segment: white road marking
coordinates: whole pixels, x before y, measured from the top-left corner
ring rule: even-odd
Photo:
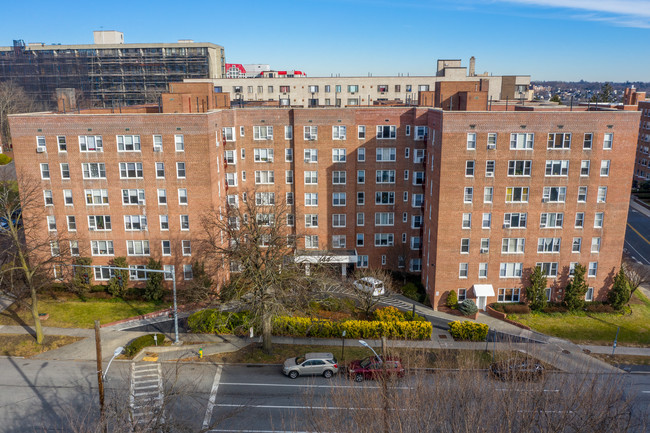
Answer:
[[[640,391],[643,393],[650,393],[650,391]]]
[[[273,409],[303,409],[326,410],[371,410],[383,411],[384,409],[380,407],[373,408],[371,407],[340,407],[318,406],[300,406],[278,405],[259,405],[239,404],[235,404],[219,403],[214,406],[221,407],[229,407],[244,408],[248,409],[252,408]],[[411,408],[409,409],[391,409],[389,410],[406,411],[413,411],[417,409]]]
[[[650,266],[650,261],[647,259],[627,241],[625,241],[625,244],[629,245],[629,247],[633,250],[640,256],[642,260],[646,262],[646,264],[649,264]]]
[[[513,389],[499,388],[501,389],[496,389],[496,391],[507,391],[526,392],[535,392],[538,390],[533,390],[517,389]],[[544,389],[543,392],[558,392],[560,391],[556,389],[552,390],[548,389]]]
[[[317,388],[357,388],[362,387],[370,389],[377,389],[382,388],[378,386],[356,385],[326,385],[304,384],[280,384],[258,383],[235,383],[223,382],[219,385],[226,386],[260,386],[273,387],[294,387]],[[401,386],[399,387],[391,387],[391,389],[412,389],[412,387]]]
[[[208,432],[219,432],[242,433],[317,433],[319,432],[299,431],[292,431],[284,430],[286,431],[274,430],[247,430],[217,429],[212,429]]]
[[[165,424],[165,419],[163,403],[164,394],[161,364],[143,364],[137,365],[132,362],[131,367],[130,396],[129,395],[130,404],[130,409],[135,423],[149,423],[154,416],[160,416],[160,423]]]
[[[222,366],[218,364],[214,379],[204,418],[203,425],[203,429],[208,428],[211,421],[212,414],[215,404],[216,400],[216,396],[220,382],[222,371]]]

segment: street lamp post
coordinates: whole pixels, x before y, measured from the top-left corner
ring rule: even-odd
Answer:
[[[106,377],[111,365],[112,361],[124,351],[124,347],[120,346],[121,347],[116,348],[113,355],[108,364],[106,370],[103,374],[103,379],[105,383],[107,381]]]
[[[363,346],[371,350],[379,360],[383,362],[382,358],[376,353],[374,349],[363,340],[358,340],[359,343]]]

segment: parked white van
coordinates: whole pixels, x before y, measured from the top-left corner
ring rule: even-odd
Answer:
[[[383,281],[372,277],[364,277],[355,281],[353,284],[356,289],[369,293],[372,293],[372,296],[379,296],[385,294],[385,289]]]

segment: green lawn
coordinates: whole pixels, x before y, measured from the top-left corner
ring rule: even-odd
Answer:
[[[618,344],[626,346],[650,346],[650,301],[637,289],[631,301],[631,313],[612,314],[602,313],[554,313],[550,314],[540,313],[533,313],[526,315],[508,315],[508,318],[528,326],[535,330],[545,334],[567,339],[580,344],[611,345],[616,335],[617,327],[620,326],[620,331],[618,339]]]
[[[143,301],[127,301],[117,298],[100,299],[88,298],[85,302],[75,296],[67,294],[57,294],[56,297],[48,296],[43,298],[39,303],[39,313],[49,313],[49,318],[43,322],[43,326],[69,328],[92,328],[95,320],[99,320],[103,324],[163,309],[166,305]],[[33,326],[33,320],[29,311],[19,307],[15,304],[0,313],[0,325],[25,325]]]

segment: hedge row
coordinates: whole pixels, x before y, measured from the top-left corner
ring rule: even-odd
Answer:
[[[457,340],[482,341],[486,339],[489,327],[485,324],[466,321],[454,321],[449,323],[449,331],[453,338]]]
[[[412,321],[410,320],[421,321],[426,321],[426,319],[416,313],[415,314],[411,311],[403,312],[392,306],[387,307],[379,308],[374,311],[372,317],[373,321],[393,322]]]
[[[150,334],[136,338],[125,347],[124,353],[127,357],[131,357],[135,355],[142,349],[145,347],[154,346],[156,342],[154,339],[154,334]],[[164,334],[155,334],[157,336],[157,343],[160,347],[163,343],[165,339]]]
[[[376,339],[382,337],[418,340],[430,339],[432,332],[432,326],[430,322],[422,321],[366,321],[350,320],[337,322],[328,320],[317,320],[309,318],[281,316],[276,318],[273,323],[273,335],[279,335],[301,337],[336,338],[342,337],[342,332],[346,331],[346,337],[355,339],[362,338]]]
[[[192,314],[188,319],[188,325],[193,332],[200,333],[238,334],[244,332],[250,325],[250,314],[246,312],[232,313],[234,312],[223,312],[213,309],[205,309]]]

